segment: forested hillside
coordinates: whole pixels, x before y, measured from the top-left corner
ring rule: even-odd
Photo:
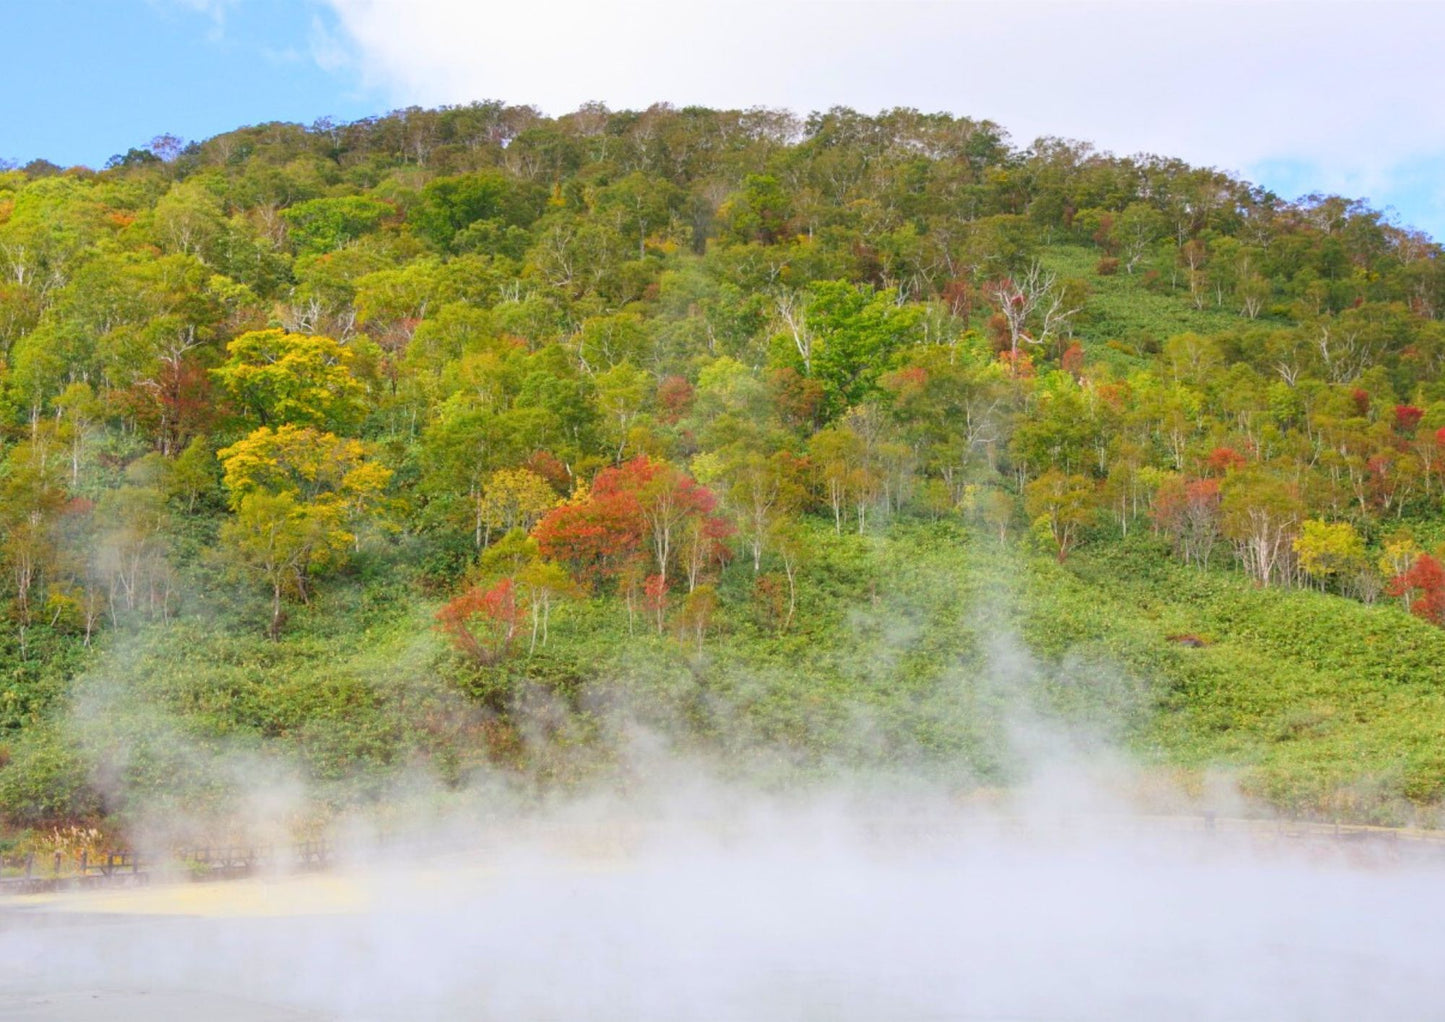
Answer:
[[[189,145],[166,137],[93,171],[38,162],[0,172],[0,816],[12,829],[133,817],[144,804],[216,809],[241,782],[218,761],[243,749],[290,762],[330,807],[378,798],[404,769],[459,785],[480,768],[566,785],[615,754],[606,722],[616,708],[739,755],[779,747],[798,770],[833,762],[918,763],[984,784],[1013,776],[1000,722],[1017,699],[1099,729],[1163,770],[1231,770],[1249,793],[1299,813],[1399,821],[1431,813],[1445,791],[1445,518],[1445,272],[1439,246],[1356,202],[1321,195],[1290,202],[1222,173],[1161,157],[1118,157],[1058,138],[1017,145],[998,124],[933,114],[587,108],[553,119],[526,107],[480,104],[337,123],[258,125]]]

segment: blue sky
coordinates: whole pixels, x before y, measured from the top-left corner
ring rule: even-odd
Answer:
[[[0,23],[10,44],[0,71],[0,87],[11,102],[0,117],[0,158],[93,165],[166,131],[192,140],[263,120],[353,119],[399,107],[499,98],[561,113],[594,98],[622,108],[656,101],[813,109],[840,103],[866,110],[902,105],[993,118],[1021,144],[1043,134],[1087,139],[1117,153],[1154,152],[1232,171],[1290,198],[1317,190],[1366,198],[1404,223],[1445,239],[1445,105],[1434,102],[1439,43],[1445,39],[1445,4],[1377,2],[1062,0],[1006,3],[983,0],[719,0],[386,0],[0,0]]]
[[[247,0],[237,3],[184,3],[177,0],[0,0],[0,23],[10,43],[0,69],[0,88],[10,100],[0,118],[0,157],[23,162],[38,156],[62,165],[100,165],[108,157],[166,132],[196,140],[242,125],[274,120],[310,122],[323,115],[350,120],[385,109],[388,97],[360,87],[352,68],[324,70],[316,56],[318,27],[329,17],[325,9],[300,0]]]

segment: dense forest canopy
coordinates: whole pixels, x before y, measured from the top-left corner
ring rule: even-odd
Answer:
[[[481,103],[338,123],[258,125],[187,145],[168,137],[90,170],[34,163],[0,172],[0,555],[11,679],[0,683],[0,729],[24,752],[0,770],[0,812],[29,823],[90,812],[78,781],[53,800],[30,785],[70,679],[97,640],[205,613],[286,645],[290,618],[326,585],[383,574],[432,602],[454,675],[512,677],[547,648],[554,613],[584,604],[625,609],[628,633],[654,631],[700,651],[719,630],[781,636],[809,627],[798,594],[822,543],[911,523],[959,523],[1058,560],[1147,540],[1201,573],[1241,572],[1259,587],[1311,588],[1445,625],[1440,506],[1445,496],[1445,273],[1439,245],[1355,201],[1319,194],[1291,202],[1220,172],[1157,156],[1120,157],[1056,137],[1018,146],[993,122],[901,109],[879,113],[588,107],[551,119],[525,106]],[[474,699],[505,716],[508,686],[475,680]],[[288,733],[257,710],[212,728]]]

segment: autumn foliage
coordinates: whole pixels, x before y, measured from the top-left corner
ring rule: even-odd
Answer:
[[[1436,625],[1445,626],[1445,567],[1434,557],[1423,553],[1416,556],[1408,569],[1394,578],[1387,589],[1388,595],[1407,599],[1412,613]]]
[[[510,652],[523,617],[512,580],[505,578],[489,588],[475,586],[445,604],[437,613],[437,626],[450,640],[456,649],[482,666],[494,665],[505,659]]]
[[[665,585],[669,571],[686,555],[690,525],[696,524],[707,541],[716,543],[730,531],[712,515],[718,503],[715,495],[684,472],[666,462],[641,456],[598,473],[589,492],[547,514],[533,532],[544,557],[569,565],[578,577],[592,583],[616,578],[629,562],[643,557]]]

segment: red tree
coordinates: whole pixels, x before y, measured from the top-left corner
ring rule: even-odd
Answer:
[[[587,499],[555,509],[539,523],[534,533],[544,557],[568,563],[579,577],[594,581],[616,575],[623,565],[649,547],[656,573],[666,582],[669,569],[678,558],[685,525],[693,519],[710,516],[718,503],[714,494],[679,469],[665,462],[642,456],[598,473]]]
[[[484,666],[494,665],[504,659],[510,651],[522,618],[512,579],[505,578],[487,590],[475,586],[443,606],[437,613],[438,627],[448,636],[456,648]]]
[[[1187,562],[1206,568],[1220,533],[1220,483],[1218,479],[1206,478],[1189,480],[1172,478],[1165,481],[1156,492],[1151,509],[1155,527],[1169,537],[1177,555]]]
[[[684,378],[676,375],[667,377],[660,382],[657,389],[657,400],[660,410],[660,419],[668,425],[674,425],[691,411],[695,395],[694,387]]]
[[[791,367],[783,367],[772,372],[768,378],[770,396],[779,416],[786,425],[793,428],[808,428],[816,426],[822,409],[824,394],[822,384],[815,379],[803,376]]]
[[[217,413],[208,371],[189,353],[162,359],[153,375],[134,384],[122,397],[123,404],[135,415],[138,423],[154,432],[162,453],[171,454],[180,451],[191,437],[206,432]]]
[[[1085,352],[1080,342],[1074,341],[1065,348],[1061,356],[1061,369],[1078,379],[1082,376],[1085,363]]]
[[[1246,463],[1246,458],[1232,447],[1222,446],[1213,449],[1206,459],[1206,464],[1211,473],[1222,476],[1232,469],[1238,469]]]
[[[1399,435],[1412,436],[1424,415],[1424,410],[1416,406],[1401,404],[1394,407],[1394,429]]]
[[[560,494],[566,495],[572,487],[572,478],[567,466],[551,452],[544,450],[538,450],[525,462],[525,467],[545,480]]]
[[[1445,626],[1445,569],[1437,559],[1427,554],[1419,554],[1409,569],[1392,579],[1387,590],[1388,594],[1395,597],[1410,595],[1410,608],[1411,612],[1439,626]]]

